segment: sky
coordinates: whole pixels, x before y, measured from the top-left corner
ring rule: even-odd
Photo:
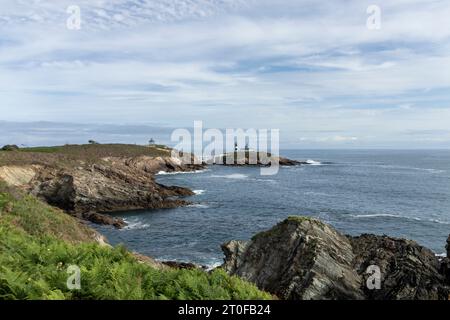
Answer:
[[[192,128],[194,121],[201,120],[207,128],[253,128],[280,129],[282,148],[450,148],[450,0],[347,0],[325,1],[303,0],[135,0],[1,0],[0,5],[0,145],[14,140],[17,144],[80,143],[89,136],[110,142],[142,142],[152,135],[165,142],[173,128]],[[80,29],[67,28],[68,6],[79,6],[81,18]],[[367,21],[373,14],[367,10],[372,4],[380,8],[379,29],[368,28]]]

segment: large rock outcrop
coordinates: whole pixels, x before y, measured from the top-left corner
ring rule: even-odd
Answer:
[[[226,256],[224,268],[231,274],[237,275],[256,284],[260,288],[275,294],[282,299],[362,299],[361,278],[352,267],[352,263],[355,258],[349,239],[329,226],[317,220],[295,217],[290,217],[270,230],[256,235],[251,241],[246,243],[233,241],[223,246],[224,252]]]
[[[161,171],[167,172],[186,171],[201,169],[202,165],[185,164],[179,158],[162,157],[136,156],[128,158],[116,157],[108,157],[89,162],[81,161],[71,162],[69,166],[63,162],[50,165],[6,166],[0,167],[0,177],[14,186],[21,188],[53,205],[81,218],[102,224],[110,224],[120,228],[125,225],[120,219],[116,219],[104,214],[116,211],[142,209],[171,208],[188,204],[182,197],[193,195],[192,191],[186,188],[174,186],[164,186],[155,181],[154,175]]]
[[[239,276],[256,284],[259,288],[272,293],[283,299],[448,299],[449,289],[445,284],[445,278],[440,269],[440,262],[431,251],[412,241],[381,236],[367,235],[356,237],[345,236],[330,226],[315,219],[300,217],[290,217],[268,231],[255,235],[251,241],[231,241],[222,246],[225,256],[224,269],[230,274]],[[380,274],[380,287],[366,286],[373,274],[367,272],[369,266],[379,268]]]
[[[99,163],[71,168],[41,168],[27,187],[30,193],[44,199],[49,203],[72,213],[99,212],[110,212],[124,210],[155,208],[169,208],[183,204],[183,200],[172,198],[180,196],[188,196],[193,194],[190,190],[179,187],[167,187],[155,182],[153,171],[146,166],[159,170],[163,168],[158,161],[156,165],[152,159],[112,159]]]
[[[351,241],[355,255],[354,267],[363,278],[365,284],[369,276],[366,272],[367,268],[372,265],[379,266],[382,277],[381,287],[377,290],[369,290],[366,285],[363,288],[368,299],[376,299],[401,300],[405,299],[428,300],[445,299],[449,296],[444,287],[444,278],[439,272],[440,264],[439,260],[432,251],[419,245],[414,241],[383,236],[367,235],[368,234],[357,237],[348,237]]]

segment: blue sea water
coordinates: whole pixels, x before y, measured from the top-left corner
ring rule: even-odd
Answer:
[[[384,234],[412,239],[440,254],[445,251],[445,242],[450,232],[450,150],[412,151],[363,150],[359,151],[325,150],[285,150],[281,155],[298,160],[315,160],[317,165],[282,167],[276,176],[261,176],[258,167],[234,167],[212,166],[205,171],[198,173],[167,175],[159,175],[157,181],[164,184],[184,186],[196,190],[197,195],[189,198],[194,204],[188,207],[163,210],[125,212],[116,214],[128,222],[129,226],[121,231],[109,227],[96,226],[112,244],[122,243],[132,250],[163,260],[175,260],[210,265],[220,264],[224,258],[219,246],[228,240],[237,239],[246,240],[256,233],[269,228],[289,215],[301,215],[317,217],[347,234],[356,235],[363,233]]]

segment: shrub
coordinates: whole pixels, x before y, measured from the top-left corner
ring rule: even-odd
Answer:
[[[114,247],[101,246],[92,240],[92,230],[81,224],[74,218],[41,202],[32,196],[25,195],[13,196],[5,185],[0,180],[0,213],[8,206],[12,208],[10,212],[0,214],[0,300],[5,299],[271,299],[270,295],[257,289],[255,286],[236,277],[228,276],[222,269],[208,273],[197,269],[193,270],[164,268],[160,270],[138,261],[135,257],[122,246]],[[71,265],[79,266],[81,273],[81,290],[69,290],[66,284],[68,279],[67,268]]]
[[[0,225],[0,299],[197,299],[269,299],[269,295],[260,291],[256,287],[237,278],[228,276],[223,270],[216,270],[209,274],[199,270],[184,270],[170,269],[158,270],[139,262],[123,247],[109,248],[92,243],[88,244],[69,244],[51,237],[35,238],[22,231],[15,230],[10,226]],[[69,290],[66,284],[68,276],[67,269],[69,265],[78,265],[81,271],[81,290]]]
[[[19,149],[20,148],[16,145],[7,145],[3,146],[1,150],[6,151],[14,151]]]

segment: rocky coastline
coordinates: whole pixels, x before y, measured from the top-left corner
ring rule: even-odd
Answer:
[[[410,240],[366,234],[356,237],[344,235],[328,225],[316,219],[301,217],[289,217],[271,229],[256,235],[249,241],[231,241],[221,246],[225,256],[223,267],[229,274],[238,276],[257,285],[261,289],[276,295],[281,299],[298,300],[448,300],[450,292],[449,258],[440,259],[430,250]],[[447,257],[450,253],[450,235],[447,244]]]
[[[155,174],[162,172],[182,172],[199,170],[203,169],[205,165],[196,165],[171,156],[169,151],[167,155],[157,156],[138,155],[134,156],[115,156],[95,157],[89,160],[74,158],[60,160],[59,155],[46,156],[49,160],[18,165],[11,164],[0,166],[0,178],[4,180],[10,185],[21,189],[64,211],[81,219],[100,224],[112,225],[118,228],[123,228],[126,224],[122,219],[111,217],[108,213],[131,210],[172,208],[191,204],[184,197],[195,195],[190,189],[176,186],[166,186],[155,182]],[[17,154],[22,152],[13,152]]]
[[[260,289],[269,292],[280,299],[299,300],[319,300],[323,299],[338,300],[397,300],[401,299],[446,300],[450,298],[450,235],[447,241],[447,257],[439,258],[430,250],[410,240],[367,234],[356,236],[345,235],[319,220],[303,217],[289,217],[268,231],[257,234],[249,241],[231,241],[221,246],[225,256],[222,268],[230,275],[234,275],[253,283]],[[94,157],[75,157],[34,153],[30,155],[31,161],[22,153],[15,150],[6,152],[14,154],[14,161],[0,157],[0,178],[13,187],[21,189],[54,206],[80,219],[121,228],[126,225],[123,220],[112,217],[108,213],[127,210],[171,208],[190,204],[184,197],[194,195],[190,189],[177,186],[166,186],[155,182],[155,175],[161,172],[180,172],[202,170],[207,164],[193,165],[193,161],[184,162],[180,159],[171,157],[168,149],[158,149],[159,155],[137,154],[101,154]],[[158,268],[193,269],[206,269],[191,263],[160,262],[136,253],[138,260]],[[289,166],[309,163],[280,158],[278,164]],[[96,152],[103,147],[95,146]],[[237,165],[252,165],[245,162]],[[267,165],[259,162],[255,165]]]

